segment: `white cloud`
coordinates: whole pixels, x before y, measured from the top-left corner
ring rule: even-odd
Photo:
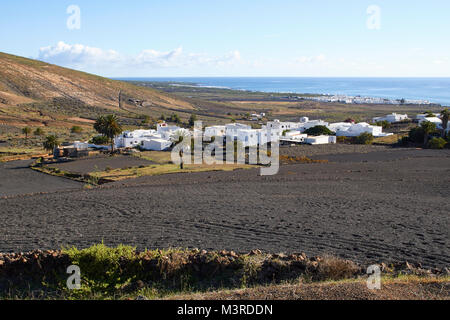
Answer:
[[[95,65],[100,64],[117,62],[121,60],[122,58],[120,54],[113,50],[108,50],[106,51],[98,48],[86,46],[79,44],[71,45],[60,41],[54,46],[42,47],[39,51],[38,59],[41,60],[53,63],[65,65],[76,65],[91,64]]]
[[[233,51],[220,56],[211,56],[206,54],[188,53],[184,53],[183,48],[179,47],[170,51],[159,51],[152,49],[143,50],[136,55],[129,55],[121,54],[114,50],[104,50],[100,48],[91,47],[80,44],[71,45],[61,41],[55,45],[40,48],[39,52],[38,59],[43,61],[68,67],[78,68],[84,70],[92,70],[93,68],[104,69],[137,69],[144,68],[148,69],[190,67],[204,66],[215,67],[219,67],[232,65],[242,62],[241,56],[239,51]]]

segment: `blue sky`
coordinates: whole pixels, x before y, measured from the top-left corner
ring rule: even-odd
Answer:
[[[30,0],[18,0],[0,2],[0,51],[43,60],[52,63],[102,75],[115,77],[198,76],[368,76],[450,77],[450,0],[411,1],[397,0],[353,0],[293,1],[241,0],[237,1],[169,0],[88,1],[80,0],[63,1],[59,0],[34,1]],[[66,11],[71,4],[80,9],[79,19],[75,11]],[[74,27],[79,21],[79,29]],[[68,27],[68,18],[72,24]]]

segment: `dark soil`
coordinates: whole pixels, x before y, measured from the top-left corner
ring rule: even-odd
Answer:
[[[91,157],[82,159],[70,160],[71,161],[55,164],[51,164],[50,167],[55,167],[68,172],[82,174],[87,174],[93,172],[106,170],[107,168],[114,169],[120,169],[132,167],[147,166],[155,163],[148,160],[143,159],[132,156],[118,155],[114,156],[107,156]]]
[[[208,249],[226,249],[244,252],[257,248],[272,252],[305,252],[309,255],[330,254],[364,263],[374,263],[400,260],[441,267],[450,265],[449,227],[450,223],[448,194],[450,178],[450,157],[447,151],[397,149],[399,157],[389,156],[388,161],[383,161],[384,151],[368,153],[369,162],[352,162],[355,156],[351,154],[335,163],[317,164],[298,164],[282,166],[278,175],[261,177],[258,169],[229,172],[209,172],[146,177],[115,183],[94,189],[46,194],[0,200],[0,251],[21,251],[58,248],[65,244],[86,247],[104,240],[106,245],[124,244],[135,245],[140,248],[196,247]]]
[[[4,197],[46,192],[53,192],[80,188],[84,185],[78,182],[45,174],[31,170],[29,167],[33,160],[24,160],[4,163],[0,162],[0,198]],[[0,215],[3,209],[0,205]]]

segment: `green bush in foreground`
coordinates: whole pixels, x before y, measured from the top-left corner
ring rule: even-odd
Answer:
[[[126,261],[130,264],[137,260],[136,251],[134,247],[120,245],[115,248],[110,248],[102,244],[95,245],[86,249],[80,250],[75,247],[63,250],[63,253],[67,254],[74,265],[79,266],[82,271],[82,287],[78,294],[84,294],[94,292],[103,294],[107,294],[113,292],[118,289],[123,285],[132,281],[134,277],[138,276],[138,273],[128,275],[123,273],[121,268],[120,261]],[[76,290],[70,293],[77,293]]]

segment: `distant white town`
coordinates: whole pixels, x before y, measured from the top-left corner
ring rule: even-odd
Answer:
[[[344,95],[321,95],[323,96],[307,97],[301,97],[301,99],[322,102],[330,102],[350,104],[387,104],[392,105],[403,104],[428,105],[433,104],[429,101],[425,100],[397,99],[391,99],[375,97],[348,96]]]

